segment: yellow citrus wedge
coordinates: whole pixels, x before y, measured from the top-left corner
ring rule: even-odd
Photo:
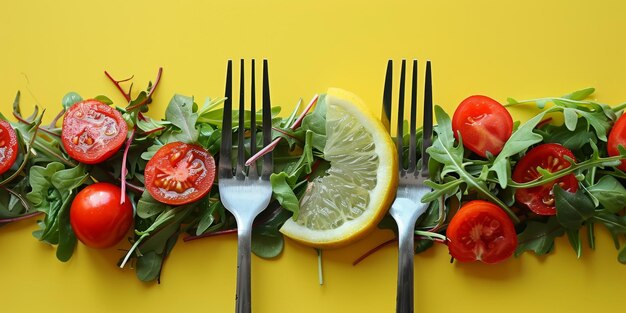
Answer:
[[[324,158],[331,163],[325,176],[319,177],[310,182],[306,192],[301,201],[298,219],[289,219],[279,230],[286,236],[306,245],[322,248],[332,248],[346,245],[362,237],[375,228],[390,206],[394,198],[398,181],[397,158],[394,144],[379,119],[375,117],[363,101],[353,94],[342,89],[330,88],[327,93],[326,133],[327,139],[324,149]]]

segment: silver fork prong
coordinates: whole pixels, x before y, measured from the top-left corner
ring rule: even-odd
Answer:
[[[263,131],[263,145],[267,146],[271,143],[272,139],[272,126],[271,105],[269,83],[268,66],[268,62],[265,58],[263,61],[263,82],[262,91],[263,95],[262,104],[262,113],[263,123],[262,127]],[[273,169],[272,152],[270,152],[265,155],[263,160],[262,179],[269,180],[271,173],[272,175]]]
[[[257,150],[256,147],[256,106],[255,83],[255,59],[251,59],[251,86],[250,90],[251,94],[250,110],[251,112],[250,127],[250,155],[255,155]],[[252,162],[249,166],[248,178],[252,179],[257,179],[258,175],[256,162]]]
[[[388,60],[385,78],[383,97],[383,103],[382,107],[381,120],[388,133],[390,130],[391,119],[392,99],[393,72],[393,60]]]
[[[410,132],[409,149],[409,155],[408,172],[411,173],[415,171],[417,162],[416,154],[417,146],[416,132],[417,124],[416,126],[417,96],[417,82],[418,64],[416,59],[414,59],[412,69],[411,92]]]
[[[399,168],[403,169],[403,134],[404,112],[405,81],[406,65],[406,60],[402,60],[400,77],[399,88],[398,104],[397,111],[397,124],[396,145],[397,149],[398,159]]]
[[[422,156],[422,168],[421,172],[423,177],[429,177],[428,163],[429,161],[429,155],[426,151],[427,148],[431,146],[432,142],[433,122],[433,111],[432,109],[433,105],[432,86],[431,63],[429,60],[426,64],[425,82],[424,97],[423,120],[423,127]]]
[[[239,109],[238,128],[237,132],[238,136],[238,145],[237,149],[238,155],[237,160],[236,173],[235,175],[237,179],[243,180],[245,177],[244,167],[245,159],[245,148],[244,144],[245,126],[245,78],[244,72],[245,64],[244,59],[240,59],[240,75],[239,98]]]
[[[225,100],[223,105],[222,136],[220,149],[219,168],[219,172],[218,174],[220,178],[228,178],[232,177],[231,151],[232,149],[232,75],[232,60],[228,60],[227,67],[225,93]]]

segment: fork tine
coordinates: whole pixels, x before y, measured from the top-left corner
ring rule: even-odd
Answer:
[[[239,107],[239,111],[238,128],[237,132],[238,136],[238,145],[237,149],[238,154],[236,170],[236,175],[237,179],[243,180],[245,177],[244,167],[245,157],[244,136],[245,130],[245,90],[244,63],[245,65],[244,59],[240,59],[240,68]]]
[[[391,113],[392,99],[392,85],[393,79],[392,75],[393,69],[393,64],[392,60],[388,60],[385,78],[383,97],[383,102],[381,118],[383,125],[388,133],[390,130]]]
[[[262,101],[263,125],[262,124],[263,132],[263,145],[268,146],[271,142],[272,139],[271,130],[272,125],[271,124],[272,117],[271,116],[271,106],[269,84],[268,66],[268,62],[265,58],[263,61],[263,84],[262,89],[263,97]],[[264,155],[263,164],[263,169],[262,178],[265,180],[269,180],[271,173],[272,175],[273,170],[272,151]]]
[[[433,116],[432,109],[433,105],[432,88],[431,66],[431,62],[427,60],[426,67],[425,87],[424,94],[423,131],[422,154],[422,176],[429,176],[428,167],[429,156],[426,150],[427,148],[431,146],[432,142],[433,120]]]
[[[409,153],[409,161],[408,172],[415,172],[417,162],[416,157],[417,144],[416,135],[416,129],[417,93],[417,82],[418,64],[416,58],[413,61],[412,73],[411,92],[411,102],[410,125],[410,130]]]
[[[223,112],[222,129],[223,129],[221,142],[219,164],[219,172],[218,174],[220,178],[228,178],[232,177],[231,153],[232,145],[232,131],[231,133],[232,125],[232,60],[228,60],[226,78],[225,95],[225,99],[223,107]]]
[[[251,129],[250,136],[250,155],[256,155],[256,113],[255,76],[255,59],[251,59],[251,96],[250,109],[251,113],[250,128]],[[256,162],[252,162],[249,166],[249,170],[248,174],[249,178],[253,179],[257,179],[258,177]]]
[[[397,128],[396,145],[397,149],[398,159],[399,168],[403,169],[403,163],[402,159],[403,151],[403,133],[404,111],[404,106],[405,84],[406,60],[402,60],[401,68],[401,72],[399,86],[399,92],[397,114]]]

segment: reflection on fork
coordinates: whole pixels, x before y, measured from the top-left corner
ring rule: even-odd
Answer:
[[[238,231],[238,242],[236,304],[235,313],[251,312],[251,238],[252,224],[256,216],[268,206],[272,193],[271,185],[269,179],[273,169],[272,152],[264,156],[260,176],[258,172],[256,162],[249,164],[246,175],[244,134],[246,133],[245,125],[244,60],[241,60],[240,81],[239,116],[237,133],[238,137],[237,148],[237,162],[234,175],[231,157],[232,147],[232,61],[229,59],[227,68],[224,109],[223,116],[223,130],[219,160],[218,179],[220,198],[223,205],[236,219]],[[271,141],[271,110],[267,60],[263,60],[262,123],[263,145],[268,145]],[[255,61],[252,60],[251,80],[250,125],[250,143],[249,151],[252,156],[256,151],[255,90]]]
[[[429,157],[425,150],[432,144],[432,86],[430,61],[427,61],[424,88],[424,96],[421,159],[418,164],[417,155],[416,121],[417,109],[417,60],[413,60],[413,66],[411,84],[411,111],[410,118],[408,166],[404,169],[403,154],[404,91],[405,86],[406,60],[402,60],[399,89],[397,112],[397,134],[396,141],[399,164],[399,182],[396,197],[389,211],[398,226],[399,246],[396,312],[408,313],[414,311],[414,229],[416,221],[427,209],[429,203],[422,203],[421,199],[432,190],[424,185],[424,181],[429,178],[428,163]],[[393,61],[389,60],[386,73],[383,100],[383,123],[389,128],[392,102],[392,75]]]

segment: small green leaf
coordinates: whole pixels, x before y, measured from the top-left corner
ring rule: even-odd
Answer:
[[[579,100],[584,100],[594,93],[595,92],[595,88],[586,88],[584,89],[578,90],[571,93],[563,96],[563,98],[581,101]]]
[[[566,230],[567,237],[570,244],[576,254],[577,258],[580,258],[582,255],[582,243],[579,229],[568,229],[570,230]]]
[[[179,129],[174,135],[177,140],[186,143],[194,143],[197,141],[199,133],[195,126],[198,118],[198,114],[193,112],[194,101],[192,97],[183,96],[176,94],[170,101],[165,113],[166,119]]]
[[[83,100],[83,99],[78,93],[74,92],[68,92],[62,99],[62,104],[63,106],[66,110],[74,104]]]
[[[152,217],[163,212],[164,211],[169,209],[169,206],[156,200],[152,197],[148,191],[144,191],[141,197],[137,203],[137,215],[142,218],[145,219]]]
[[[617,213],[626,207],[626,189],[616,178],[607,175],[602,177],[597,183],[589,187],[588,189],[592,196],[595,197],[606,210],[612,213]]]
[[[77,243],[77,239],[71,226],[70,221],[70,207],[72,200],[71,196],[70,198],[66,199],[61,208],[58,214],[59,243],[58,244],[56,253],[57,259],[63,262],[67,262],[72,256],[75,249]]]
[[[202,214],[196,230],[196,235],[200,235],[204,233],[210,226],[212,226],[215,220],[214,213],[216,209],[220,204],[220,202],[216,201],[215,201],[204,210]]]
[[[518,256],[527,251],[532,251],[538,255],[544,255],[550,252],[554,245],[555,238],[561,236],[566,232],[554,217],[550,217],[546,223],[534,221],[529,221],[525,229],[518,236],[518,246],[514,254]]]
[[[138,279],[145,282],[150,281],[157,279],[160,273],[163,259],[162,260],[162,256],[153,251],[148,251],[138,258],[136,266],[136,275]]]
[[[270,177],[270,181],[272,186],[272,190],[274,194],[274,198],[280,203],[282,207],[292,212],[293,212],[293,217],[295,220],[298,216],[299,210],[299,201],[290,185],[287,181],[289,177],[288,173],[282,172],[277,174],[273,173]]]
[[[266,259],[273,258],[277,256],[282,252],[284,244],[284,240],[282,235],[276,230],[264,228],[255,228],[252,232],[251,250],[258,256]]]
[[[623,264],[626,264],[626,245],[619,250],[618,259],[618,261]]]
[[[564,116],[564,121],[566,126],[568,130],[573,131],[576,129],[577,124],[578,120],[578,116],[575,110],[567,108],[565,108],[563,112]]]
[[[94,99],[108,105],[112,105],[113,103],[113,101],[109,98],[107,96],[101,95],[99,95],[94,98]]]
[[[546,113],[551,111],[547,110],[540,113],[519,127],[511,136],[504,146],[502,150],[498,155],[490,168],[490,171],[495,173],[501,188],[506,188],[509,176],[511,172],[509,158],[527,149],[531,146],[542,141],[543,137],[540,135],[534,132],[534,130],[538,123],[542,121]]]
[[[569,230],[575,230],[580,228],[582,224],[593,216],[595,207],[592,200],[581,190],[579,190],[575,193],[571,193],[562,189],[558,184],[555,184],[553,188],[557,213],[556,215],[559,223]]]
[[[88,176],[88,174],[86,173],[84,165],[81,165],[71,168],[58,171],[51,176],[51,182],[54,187],[62,193],[60,194],[66,194],[70,191],[80,187]]]

